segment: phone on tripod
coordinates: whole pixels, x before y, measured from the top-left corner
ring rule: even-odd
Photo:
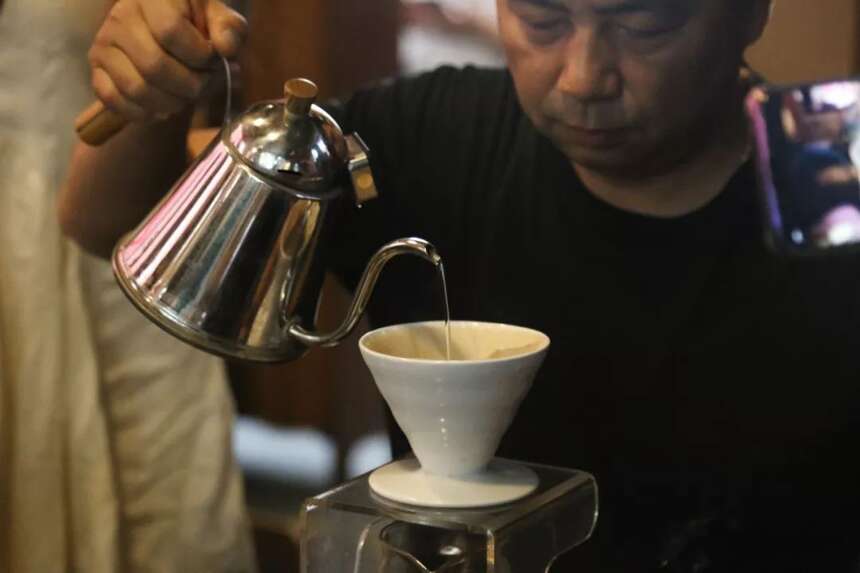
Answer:
[[[778,252],[793,255],[816,255],[860,249],[860,79],[844,80],[786,86],[758,85],[751,90],[746,102],[746,110],[751,121],[759,186],[763,206],[767,241]]]

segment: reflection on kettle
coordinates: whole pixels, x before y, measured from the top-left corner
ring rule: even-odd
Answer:
[[[382,267],[394,256],[413,253],[438,266],[440,259],[432,245],[418,238],[400,239],[382,247],[370,261],[343,323],[333,332],[322,334],[313,332],[325,267],[318,255],[334,223],[334,204],[346,192],[341,182],[347,172],[352,180],[355,198],[359,204],[376,196],[365,145],[356,134],[345,136],[335,121],[314,103],[317,87],[307,80],[289,80],[285,86],[285,100],[259,103],[229,123],[144,221],[118,244],[113,257],[114,272],[120,285],[135,305],[158,325],[179,338],[205,350],[228,357],[269,362],[296,359],[314,345],[334,345],[349,334],[361,317]]]

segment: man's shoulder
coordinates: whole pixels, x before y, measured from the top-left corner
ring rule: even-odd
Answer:
[[[391,78],[364,86],[353,93],[349,100],[341,104],[346,108],[358,108],[363,110],[404,116],[434,116],[444,118],[461,113],[479,113],[483,109],[497,109],[501,106],[509,106],[516,102],[511,76],[505,68],[485,68],[473,66],[458,67],[444,66],[418,74]]]
[[[345,131],[358,131],[372,148],[376,148],[377,168],[394,167],[405,170],[404,157],[424,156],[427,160],[449,158],[453,155],[467,154],[471,157],[487,152],[514,138],[521,113],[509,71],[502,69],[445,66],[418,75],[391,79],[359,89],[346,101],[329,109]]]
[[[416,74],[403,76],[385,81],[382,85],[398,85],[408,87],[433,87],[452,90],[464,90],[473,89],[477,87],[488,88],[507,89],[512,83],[510,74],[506,68],[491,68],[468,65],[460,67],[447,65]]]
[[[511,76],[506,69],[496,68],[484,68],[471,66],[459,67],[444,66],[417,76],[403,79],[404,91],[426,112],[438,122],[462,122],[467,121],[476,127],[480,127],[488,121],[495,123],[508,120],[510,115],[518,111],[518,104]]]

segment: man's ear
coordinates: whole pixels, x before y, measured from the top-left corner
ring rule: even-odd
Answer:
[[[745,40],[747,47],[760,39],[769,21],[775,5],[775,0],[748,0],[751,4],[750,8],[748,26]]]

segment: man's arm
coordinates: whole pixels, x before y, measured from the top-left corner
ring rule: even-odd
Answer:
[[[180,175],[185,166],[185,141],[190,116],[187,112],[169,120],[150,124],[131,124],[102,147],[91,147],[79,142],[74,151],[67,179],[59,194],[57,204],[59,221],[63,232],[93,254],[107,258],[120,237],[140,222]]]
[[[111,9],[90,50],[93,88],[105,106],[133,122],[107,143],[96,148],[78,144],[74,152],[67,179],[58,197],[58,215],[63,231],[87,250],[101,256],[108,256],[117,240],[140,221],[180,175],[185,165],[186,136],[190,120],[190,107],[204,88],[216,52],[226,57],[236,56],[244,36],[246,23],[241,16],[217,0],[119,0]]]

